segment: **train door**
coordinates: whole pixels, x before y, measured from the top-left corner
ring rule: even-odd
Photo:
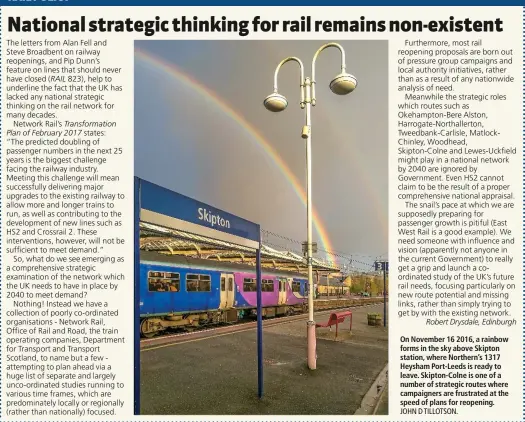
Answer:
[[[229,274],[221,274],[220,281],[220,303],[219,308],[221,309],[225,309],[227,305],[227,281]]]
[[[279,288],[278,305],[282,305],[286,304],[286,285],[287,279],[285,278],[279,278]]]
[[[301,280],[300,283],[300,293],[303,297],[307,296],[307,284],[306,282]]]
[[[233,274],[227,274],[225,275],[226,279],[226,287],[225,285],[226,291],[226,308],[229,309],[234,307],[235,299],[234,300],[235,294],[234,278]]]

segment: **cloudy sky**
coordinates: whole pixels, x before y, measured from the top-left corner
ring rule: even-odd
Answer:
[[[306,240],[306,207],[297,192],[306,188],[305,144],[300,136],[305,114],[299,106],[299,71],[296,63],[290,62],[281,69],[278,90],[289,99],[289,107],[282,113],[269,113],[263,106],[263,100],[272,90],[275,67],[286,56],[298,56],[305,65],[306,76],[311,75],[311,60],[315,51],[324,43],[317,41],[137,41],[135,58],[135,174],[145,179],[260,224],[263,229],[298,242]],[[313,204],[318,216],[314,228],[314,239],[322,250],[329,248],[343,255],[368,262],[366,258],[356,258],[357,254],[375,256],[387,254],[387,132],[388,128],[387,79],[388,56],[386,41],[343,41],[347,57],[347,71],[358,78],[358,89],[346,96],[335,96],[328,88],[331,79],[340,72],[340,53],[333,47],[322,52],[317,63],[317,104],[312,113],[312,146]],[[299,245],[270,234],[267,242],[301,249]]]

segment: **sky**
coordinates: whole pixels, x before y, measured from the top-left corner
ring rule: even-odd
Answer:
[[[285,112],[270,113],[263,106],[263,99],[273,92],[273,79],[276,66],[284,57],[295,56],[303,60],[306,76],[311,76],[311,60],[316,51],[324,42],[318,41],[135,41],[135,174],[142,178],[259,224],[263,230],[271,232],[264,240],[273,245],[300,250],[300,242],[306,241],[306,208],[291,180],[295,179],[299,190],[306,190],[306,143],[300,136],[305,117],[304,110],[300,109],[299,68],[296,62],[285,63],[279,74],[279,91],[290,102]],[[387,252],[388,195],[388,80],[388,53],[386,41],[348,41],[326,40],[340,43],[345,48],[347,71],[358,79],[358,87],[350,95],[338,96],[329,91],[329,83],[340,71],[340,52],[334,48],[325,49],[318,58],[316,68],[316,106],[312,108],[312,200],[317,216],[314,226],[314,241],[318,242],[321,258],[327,248],[341,256],[330,255],[340,264],[347,263],[350,256],[358,267]]]

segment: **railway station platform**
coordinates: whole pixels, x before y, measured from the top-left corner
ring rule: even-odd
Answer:
[[[349,296],[345,297],[335,297],[325,298],[325,297],[314,299],[314,309],[318,310],[339,308],[350,307],[362,304],[363,302],[372,304],[376,304],[383,303],[384,299],[378,296],[374,297],[364,298],[356,296]]]
[[[264,395],[262,399],[257,398],[257,348],[256,329],[252,327],[226,333],[211,334],[172,343],[152,343],[151,347],[141,347],[141,415],[287,415],[292,414],[315,415],[352,415],[361,408],[365,394],[370,404],[369,391],[387,364],[388,356],[388,333],[386,328],[367,326],[367,312],[383,313],[383,304],[372,304],[351,309],[353,313],[353,324],[351,334],[347,320],[339,326],[339,338],[335,341],[335,327],[330,331],[326,328],[317,328],[317,370],[311,372],[306,365],[306,318],[264,327],[263,349],[264,359]],[[316,322],[327,322],[330,311],[319,311],[316,315]]]

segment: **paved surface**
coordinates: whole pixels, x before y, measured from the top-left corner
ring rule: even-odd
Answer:
[[[352,414],[359,408],[362,398],[388,360],[387,342],[389,337],[385,328],[367,326],[367,312],[382,312],[382,304],[353,309],[354,317],[352,334],[345,321],[338,340],[334,341],[335,330],[319,328],[317,344],[318,363],[316,371],[309,371],[306,365],[306,320],[264,328],[264,396],[261,401],[257,396],[257,349],[255,329],[178,343],[174,345],[163,345],[141,352],[141,414],[146,415],[204,414],[208,415],[301,414],[319,415]],[[328,319],[326,314],[317,318],[318,323]]]

